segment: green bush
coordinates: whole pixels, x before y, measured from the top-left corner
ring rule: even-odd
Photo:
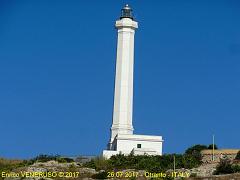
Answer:
[[[183,160],[181,161],[183,161],[181,167],[180,167],[178,168],[182,168],[182,167],[188,169],[194,168],[200,166],[202,162],[201,161],[200,159],[202,158],[199,156],[195,157],[197,156],[193,156],[188,154],[184,154],[182,157]]]
[[[62,163],[70,163],[74,162],[74,160],[70,158],[64,157],[57,157],[56,160],[57,162]]]
[[[228,159],[225,159],[221,160],[217,167],[215,172],[213,173],[216,174],[224,174],[239,173],[240,171],[240,165],[236,165],[232,164],[230,160]]]
[[[189,148],[185,151],[185,154],[189,155],[196,159],[200,163],[202,159],[201,151],[209,148],[205,145],[203,145],[197,144],[199,145],[195,145]]]
[[[91,159],[91,161],[84,163],[83,166],[84,167],[95,169],[98,168],[96,166],[95,159]]]
[[[240,173],[240,165],[232,165],[233,172],[236,173]]]
[[[31,161],[36,162],[45,162],[52,161],[50,160],[56,161],[60,163],[69,163],[74,162],[74,160],[70,158],[64,157],[59,156],[61,155],[51,155],[41,154],[36,157],[32,159],[31,160]]]
[[[217,164],[216,170],[214,174],[218,175],[221,174],[229,174],[234,173],[234,171],[230,160],[228,159],[222,159],[218,165]]]
[[[39,155],[33,159],[36,163],[36,161],[39,162],[47,162],[53,160],[58,161],[56,160],[60,158],[60,155],[49,155],[41,154]]]
[[[187,149],[185,153],[183,154],[165,154],[161,156],[159,155],[154,156],[148,155],[135,155],[132,153],[128,155],[120,154],[115,155],[113,156],[109,159],[105,159],[101,157],[95,158],[90,161],[83,164],[84,167],[92,168],[98,170],[120,170],[127,169],[146,170],[150,172],[163,172],[173,168],[173,164],[174,158],[175,156],[175,166],[177,169],[184,168],[189,169],[197,167],[202,164],[201,159],[202,159],[201,152],[201,151],[208,148],[207,146],[203,145],[196,145]]]
[[[157,172],[166,171],[169,169],[173,169],[173,165],[174,157],[175,155],[176,168],[193,168],[199,166],[201,162],[193,156],[185,154],[184,155],[178,154],[168,154],[160,156],[159,155],[155,156],[145,155],[137,155],[135,156],[131,154],[129,155],[118,154],[113,156],[109,159],[105,159],[101,157],[99,157],[88,162],[82,165],[85,167],[93,168],[97,170],[116,170],[131,169],[142,170],[146,170],[150,172]]]
[[[112,169],[112,165],[111,165],[110,161],[107,160],[101,156],[99,158],[98,156],[95,160],[96,171],[97,170],[105,170]]]
[[[235,158],[236,160],[240,160],[240,152],[239,150]]]
[[[107,172],[104,171],[93,175],[92,178],[95,179],[107,179],[108,177],[107,176]]]

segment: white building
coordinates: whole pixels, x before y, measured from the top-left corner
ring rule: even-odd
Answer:
[[[103,150],[103,157],[109,158],[113,155],[121,153],[124,154],[128,154],[132,152],[136,154],[162,155],[162,145],[163,141],[161,136],[137,135],[133,134],[132,116],[133,106],[133,86],[134,52],[134,37],[135,31],[138,27],[138,23],[133,19],[132,13],[132,9],[127,5],[122,9],[122,13],[120,19],[116,21],[115,27],[116,27],[118,31],[117,54],[116,67],[115,86],[113,118],[111,130],[111,135],[110,140],[108,146],[108,150]]]

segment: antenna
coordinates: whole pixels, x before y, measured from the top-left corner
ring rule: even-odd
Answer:
[[[212,161],[214,162],[215,161],[215,157],[214,152],[215,154],[214,150],[215,152],[215,135],[213,133],[212,140],[212,146],[213,144],[212,151]]]

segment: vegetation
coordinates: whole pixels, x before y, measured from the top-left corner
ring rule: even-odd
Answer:
[[[24,162],[21,160],[11,160],[0,158],[0,172],[4,171],[8,172],[15,168],[19,167]]]
[[[236,173],[240,172],[240,166],[238,165],[236,165],[232,164],[230,160],[228,159],[222,159],[218,165],[215,172],[213,173],[217,175],[222,174],[227,174]]]
[[[208,149],[213,149],[213,144],[210,144],[208,147]],[[215,144],[214,143],[214,148],[215,150],[218,149],[217,145]]]
[[[13,172],[11,171],[17,168],[25,166],[27,163],[28,165],[28,162],[24,160],[12,160],[1,158],[0,159],[0,174],[3,172]],[[0,176],[0,180],[4,179]]]
[[[100,170],[108,170],[112,169],[112,165],[111,165],[110,161],[102,157],[96,157],[96,158],[91,160],[91,161],[85,163],[82,165],[89,168],[96,169],[97,171]]]
[[[195,145],[189,148],[185,151],[185,155],[186,154],[192,157],[193,158],[195,158],[200,164],[202,159],[201,151],[209,148],[205,145],[198,144],[196,145]]]
[[[166,171],[170,169],[173,169],[173,160],[175,155],[176,164],[176,168],[183,168],[190,169],[196,167],[198,167],[202,162],[202,158],[201,151],[212,147],[212,145],[207,146],[205,145],[197,144],[187,149],[184,154],[167,154],[160,156],[139,155],[135,155],[131,153],[130,155],[126,155],[120,154],[112,156],[110,159],[105,159],[102,157],[98,157],[95,159],[93,159],[89,162],[83,164],[83,166],[96,169],[97,170],[120,170],[127,169],[146,170],[150,172],[157,172]],[[217,149],[217,147],[215,144],[215,148]]]
[[[28,160],[12,160],[1,158],[0,159],[0,173],[3,172],[12,172],[12,170],[22,167],[25,167],[31,165],[36,162],[46,162],[52,160],[54,160],[60,163],[74,162],[73,161],[73,159],[61,157],[58,155],[40,155],[32,159]]]
[[[97,170],[118,170],[129,169],[146,170],[150,172],[157,172],[166,171],[170,169],[173,169],[173,165],[174,157],[175,155],[176,164],[176,168],[193,168],[199,166],[201,162],[199,161],[194,157],[190,155],[184,154],[185,155],[177,154],[169,154],[161,156],[138,155],[136,155],[136,156],[132,154],[128,155],[119,154],[113,156],[109,159],[99,158],[94,159],[89,162],[85,163],[83,166],[96,169]]]
[[[235,160],[240,160],[240,151],[238,151],[237,156],[236,154]]]
[[[97,157],[88,162],[81,164],[81,166],[95,169],[100,172],[91,178],[103,179],[107,176],[106,172],[111,171],[116,171],[130,169],[141,170],[145,170],[149,172],[165,172],[173,168],[173,162],[175,156],[175,165],[176,169],[184,168],[189,169],[197,167],[202,164],[202,158],[201,151],[207,149],[212,149],[212,145],[207,146],[205,145],[197,144],[187,149],[184,154],[165,154],[161,156],[141,155],[134,155],[132,152],[130,155],[126,155],[120,154],[112,156],[109,160],[102,157]],[[47,162],[52,160],[56,161],[60,163],[70,163],[75,161],[73,159],[69,158],[62,157],[58,155],[43,155],[43,154],[29,160],[12,160],[0,159],[0,171],[10,172],[15,169],[22,167],[28,166],[36,162]],[[219,164],[216,169],[215,174],[227,174],[231,173],[240,172],[240,165],[236,165],[232,164],[230,160],[224,158]],[[76,171],[78,170],[73,165],[69,167],[69,170]],[[240,160],[240,150],[235,158]],[[218,147],[215,145],[215,150]]]
[[[233,172],[236,173],[240,173],[240,165],[232,165]]]
[[[108,179],[107,174],[108,173],[104,171],[99,173],[98,173],[92,176],[93,179]]]
[[[47,162],[52,160],[56,161],[60,163],[69,163],[74,162],[74,160],[70,158],[64,157],[59,156],[61,155],[44,155],[42,154],[38,156],[33,159],[32,160],[32,161],[37,162]]]
[[[227,159],[222,159],[224,160],[221,160],[217,167],[215,173],[213,174],[228,174],[233,173],[232,167],[231,165],[231,161]]]
[[[201,151],[209,148],[205,145],[198,144],[196,145],[195,145],[189,148],[185,151],[185,154],[188,154],[193,155],[197,152],[201,152]]]

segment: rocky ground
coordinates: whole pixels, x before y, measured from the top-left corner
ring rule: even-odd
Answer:
[[[16,174],[9,174],[12,176],[3,179],[10,180],[16,180],[25,179],[32,180],[30,179],[40,180],[49,179],[47,180],[54,179],[85,179],[85,180],[102,177],[100,175],[105,173],[102,171],[98,171],[98,173],[95,169],[85,168],[81,167],[81,165],[74,162],[72,163],[59,163],[55,161],[47,161],[49,162],[42,163],[38,162],[33,164],[27,167],[23,167],[15,169],[14,172]],[[240,180],[240,174],[236,174],[216,176],[212,175],[216,168],[216,164],[204,164],[198,168],[190,169],[191,170],[185,169],[177,169],[176,172],[181,175],[177,179],[185,179],[186,175],[192,175],[187,179],[193,180],[197,179],[202,180]],[[146,178],[145,171],[126,170],[121,173],[125,174],[128,172],[138,172],[138,178],[131,178],[136,179],[142,180],[150,178]],[[165,172],[169,174],[173,172],[172,171]],[[118,179],[120,178],[114,177],[110,179]],[[160,179],[158,178],[152,178],[155,179]],[[129,179],[128,177],[124,179]]]

